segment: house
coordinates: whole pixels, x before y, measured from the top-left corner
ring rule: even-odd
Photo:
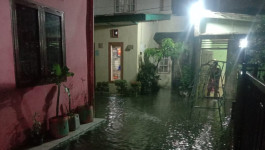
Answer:
[[[136,80],[136,77],[139,70],[139,64],[145,49],[150,48],[158,47],[161,42],[164,33],[170,33],[175,32],[177,33],[186,32],[187,28],[187,21],[186,17],[180,16],[172,16],[171,5],[171,0],[148,0],[144,1],[136,0],[112,0],[108,1],[100,0],[95,3],[95,38],[94,36],[95,44],[95,82],[109,81],[111,82],[118,79],[126,80],[130,82]],[[162,87],[171,88],[172,65],[172,61],[167,58],[161,62],[158,71],[161,79],[159,83]]]
[[[110,1],[106,2],[102,0],[95,3],[95,76],[95,82],[108,81],[113,81],[117,79],[123,79],[129,81],[135,81],[139,68],[139,57],[142,57],[143,53],[146,48],[158,47],[161,39],[170,37],[177,41],[186,42],[190,50],[188,63],[192,64],[194,70],[197,71],[204,64],[210,60],[214,60],[224,61],[223,75],[224,77],[224,91],[226,98],[232,101],[235,99],[237,83],[237,74],[240,52],[239,43],[241,39],[245,38],[250,31],[252,24],[256,22],[255,14],[259,11],[263,13],[263,9],[257,9],[261,5],[248,1],[241,5],[237,0],[229,1],[212,1],[204,0],[205,8],[209,10],[203,17],[204,17],[199,23],[191,24],[188,11],[194,1],[174,0],[170,1],[164,0],[159,1],[157,0],[151,2],[147,1],[127,0]],[[158,83],[163,87],[169,88],[173,85],[176,85],[176,78],[179,78],[180,73],[172,61],[162,61],[163,65],[169,67],[159,72],[161,80]],[[114,49],[118,49],[122,53],[116,53]],[[114,58],[116,54],[119,59]]]
[[[123,79],[129,81],[135,81],[139,68],[139,57],[142,57],[143,53],[146,48],[158,47],[163,38],[172,38],[176,41],[186,42],[190,50],[188,63],[191,63],[196,71],[206,61],[214,59],[222,61],[227,61],[227,57],[234,57],[229,55],[234,53],[227,49],[236,49],[232,47],[231,38],[237,37],[237,41],[233,40],[235,44],[249,32],[252,22],[255,17],[249,14],[238,14],[241,13],[235,5],[236,1],[224,3],[220,3],[220,7],[216,8],[217,3],[205,1],[206,6],[210,11],[199,24],[191,24],[189,16],[187,12],[193,1],[173,0],[158,0],[148,1],[126,0],[108,1],[100,0],[95,3],[95,74],[96,78],[95,82],[109,81],[113,81],[117,79]],[[178,78],[180,73],[177,68],[178,64],[171,61],[163,60],[161,63],[166,69],[158,71],[161,79],[159,82],[161,86],[169,88],[173,85],[176,85],[176,78]],[[232,93],[231,98],[235,96],[235,86],[228,86],[229,91],[233,90],[233,92],[227,92],[227,94]],[[118,59],[114,58],[116,54],[115,49],[120,46],[121,54]],[[216,48],[220,42],[224,45],[222,49]],[[236,86],[234,78],[232,83],[227,76],[227,81]],[[231,69],[231,66],[226,67]],[[232,5],[228,7],[225,5]],[[210,57],[205,58],[206,55]],[[242,7],[240,10],[244,10]],[[230,60],[235,60],[234,58]]]
[[[35,112],[40,113],[40,119],[45,127],[49,118],[55,116],[56,95],[57,89],[55,85],[50,83],[47,79],[48,78],[52,63],[58,63],[62,65],[67,65],[75,75],[73,78],[69,78],[65,84],[71,87],[71,92],[73,100],[73,108],[84,104],[84,100],[87,99],[92,103],[94,95],[93,89],[94,85],[94,62],[93,39],[93,0],[80,0],[76,1],[68,0],[63,1],[59,0],[48,1],[42,0],[0,0],[0,22],[1,26],[0,31],[0,62],[1,66],[0,89],[0,133],[1,149],[9,149],[19,147],[27,138],[27,134],[33,123],[32,118]],[[63,93],[60,101],[62,106],[68,104],[67,95]]]
[[[222,91],[224,95],[226,101],[225,105],[226,114],[229,115],[230,113],[232,102],[234,102],[236,98],[237,86],[237,74],[240,69],[239,65],[241,62],[242,50],[239,46],[242,39],[246,39],[248,35],[259,20],[259,16],[264,14],[263,2],[259,0],[254,2],[255,1],[246,1],[248,0],[239,1],[233,0],[217,1],[203,0],[205,7],[208,11],[201,13],[195,11],[195,13],[200,14],[204,14],[203,18],[199,22],[195,22],[193,25],[194,34],[193,43],[194,47],[193,52],[193,61],[192,63],[195,70],[198,71],[201,66],[209,61],[214,59],[225,62],[223,72],[224,79],[223,84],[224,91]],[[174,4],[172,10],[174,15],[188,15],[177,4],[181,4],[185,6],[192,5],[191,1],[173,0],[172,3]]]

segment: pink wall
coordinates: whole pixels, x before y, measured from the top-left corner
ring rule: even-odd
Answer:
[[[41,113],[41,118],[44,122],[55,115],[56,95],[57,88],[53,84],[26,88],[16,88],[15,83],[15,75],[13,51],[12,32],[11,24],[10,5],[9,0],[0,0],[0,62],[1,66],[0,73],[0,136],[1,150],[9,149],[21,145],[26,139],[25,132],[32,126],[32,117],[35,112]],[[71,91],[73,102],[72,101],[73,107],[84,104],[84,99],[89,98],[90,102],[93,97],[93,88],[87,88],[93,86],[93,73],[94,75],[93,66],[93,46],[87,47],[87,42],[91,45],[94,41],[90,38],[88,42],[86,39],[86,18],[87,0],[35,0],[38,2],[43,4],[65,12],[66,54],[66,62],[71,71],[75,73],[74,78],[69,78],[65,85],[72,85],[72,90]],[[66,95],[63,91],[60,101],[63,105],[67,104],[67,99]],[[93,13],[90,12],[88,18],[93,18]],[[93,26],[89,26],[89,28],[92,32],[93,37]],[[89,0],[89,4],[94,0]],[[87,22],[91,25],[90,21]]]

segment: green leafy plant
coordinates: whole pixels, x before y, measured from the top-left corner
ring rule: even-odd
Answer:
[[[157,75],[157,68],[154,64],[150,63],[146,63],[142,65],[141,69],[138,74],[137,77],[137,82],[138,80],[141,84],[141,94],[146,94],[152,92],[158,91],[159,89],[158,83],[159,77],[159,75]]]
[[[103,92],[109,92],[109,83],[107,82],[97,82],[96,89],[96,91]]]
[[[265,40],[265,18],[261,18],[260,21],[255,24],[255,26],[253,26],[251,33],[248,38],[249,44],[248,44],[249,46],[245,49],[249,49],[245,52],[247,52],[246,62],[253,64],[258,64],[262,67],[265,67],[265,46],[264,48]]]
[[[59,113],[59,107],[60,93],[61,83],[65,81],[67,77],[72,76],[74,76],[74,73],[73,72],[69,72],[69,68],[65,66],[61,68],[62,67],[58,64],[54,64],[52,70],[54,71],[52,72],[53,78],[53,82],[55,82],[55,85],[56,83],[58,89],[57,96],[56,112],[56,117],[58,117]]]
[[[172,59],[177,59],[180,55],[184,48],[184,44],[179,42],[175,44],[173,40],[169,38],[166,38],[162,40],[162,42],[159,48],[149,48],[144,51],[144,64],[142,64],[139,72],[137,76],[137,81],[141,82],[141,92],[142,94],[146,94],[152,92],[157,92],[159,89],[158,80],[160,79],[158,74],[157,73],[158,66],[160,62],[163,58],[167,58],[169,57]]]
[[[134,81],[130,83],[132,88],[131,91],[132,94],[136,96],[140,93],[141,87],[141,82],[137,81]]]
[[[181,76],[179,80],[178,91],[180,92],[184,92],[188,93],[190,92],[192,88],[191,89],[192,81],[192,70],[190,65],[185,65],[183,66],[182,67],[181,72]]]
[[[128,85],[126,80],[115,80],[114,83],[117,88],[116,88],[119,94],[126,94],[126,93],[128,90]]]
[[[257,19],[258,21],[254,24],[250,33],[247,38],[248,42],[248,46],[244,49],[246,49],[245,53],[246,52],[245,62],[249,64],[254,64],[258,66],[258,74],[257,78],[258,78],[261,80],[265,81],[265,45],[265,18],[263,17]]]

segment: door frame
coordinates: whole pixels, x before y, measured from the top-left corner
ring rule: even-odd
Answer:
[[[112,81],[111,80],[111,53],[112,55],[111,50],[111,46],[120,46],[121,48],[121,81],[123,78],[123,58],[124,56],[123,51],[124,53],[123,46],[123,42],[109,42],[108,45],[108,58],[109,56],[108,61],[108,69],[109,73],[108,74],[109,78],[109,82],[114,82]]]

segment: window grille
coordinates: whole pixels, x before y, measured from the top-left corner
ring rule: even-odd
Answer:
[[[135,0],[115,0],[115,13],[134,13],[135,11]]]
[[[163,58],[159,63],[158,69],[158,73],[169,73],[169,58]]]

